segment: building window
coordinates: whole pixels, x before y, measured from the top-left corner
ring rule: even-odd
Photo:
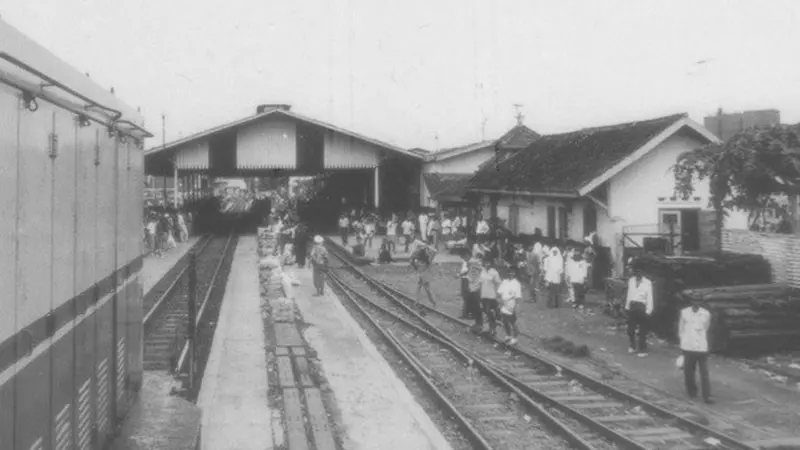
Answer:
[[[556,231],[557,233],[556,224],[556,210],[555,206],[547,206],[547,236],[550,238],[556,238]]]
[[[559,236],[558,234],[559,239],[567,239],[569,234],[568,229],[568,215],[566,207],[559,207],[559,218],[558,222],[559,228]]]

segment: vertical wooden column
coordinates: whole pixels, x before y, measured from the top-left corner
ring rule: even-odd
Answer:
[[[374,183],[374,206],[377,210],[380,206],[380,167],[376,166],[374,169],[373,177]]]

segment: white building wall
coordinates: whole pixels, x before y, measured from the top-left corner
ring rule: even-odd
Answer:
[[[430,199],[430,193],[423,178],[423,173],[441,173],[470,174],[475,173],[478,167],[494,155],[493,147],[476,151],[467,153],[440,161],[433,161],[423,162],[420,183],[421,187],[420,192],[420,205],[428,207],[437,207],[437,201]]]
[[[267,120],[250,124],[239,128],[237,132],[237,165],[239,169],[296,169],[296,123],[286,120]]]
[[[432,161],[423,163],[423,173],[474,173],[479,166],[491,158],[495,154],[492,147],[471,152],[439,161]]]

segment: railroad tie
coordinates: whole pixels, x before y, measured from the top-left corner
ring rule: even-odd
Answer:
[[[605,400],[607,398],[599,395],[558,395],[556,396],[550,395],[551,398],[557,401],[562,402],[587,401],[600,401]]]
[[[634,440],[638,442],[646,443],[653,442],[661,442],[683,440],[693,439],[693,435],[686,433],[674,433],[676,434],[664,435],[640,436],[634,436]]]
[[[568,406],[577,409],[587,409],[610,408],[618,408],[622,406],[620,403],[612,402],[600,402],[596,403],[586,403],[572,404]]]
[[[481,411],[489,411],[496,410],[501,411],[505,409],[502,404],[492,403],[486,404],[473,404],[463,405],[463,408],[472,410]]]
[[[495,415],[483,417],[479,417],[478,420],[482,422],[511,422],[515,421],[520,418],[516,415],[502,414],[504,415]]]
[[[643,415],[609,415],[611,416],[599,417],[593,419],[601,423],[616,422],[624,422],[647,421],[652,420],[651,416]]]

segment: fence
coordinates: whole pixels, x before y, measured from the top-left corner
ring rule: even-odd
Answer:
[[[734,230],[724,229],[722,239],[722,249],[729,252],[757,254],[764,256],[771,263],[773,282],[778,283],[787,283],[795,287],[800,287],[800,236],[794,235],[756,232],[744,230]]]

